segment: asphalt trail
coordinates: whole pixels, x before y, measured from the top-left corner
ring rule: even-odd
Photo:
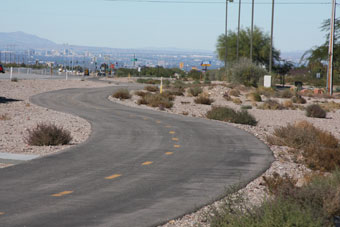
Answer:
[[[274,158],[267,146],[250,134],[234,127],[218,122],[128,107],[113,103],[106,98],[117,88],[109,87],[92,89],[68,89],[40,94],[31,98],[32,102],[41,106],[79,116],[89,121],[93,131],[89,139],[84,143],[60,153],[20,164],[0,170],[0,227],[60,227],[91,226],[114,227],[153,226],[195,210],[223,196],[227,187],[250,181],[267,169]]]

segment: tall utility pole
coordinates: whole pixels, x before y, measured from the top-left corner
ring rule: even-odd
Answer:
[[[332,0],[332,13],[330,23],[331,28],[330,31],[329,50],[329,59],[327,77],[327,90],[330,95],[334,94],[333,93],[333,59],[334,41],[334,37],[335,23],[336,5],[336,0]]]
[[[274,19],[274,0],[272,0],[272,13],[271,28],[271,33],[270,48],[269,67],[269,71],[271,74],[272,68],[272,63],[273,59],[272,54],[273,50],[272,52],[273,48],[273,35]]]
[[[250,45],[250,59],[252,63],[253,60],[253,36],[254,20],[254,0],[252,0],[252,9],[251,24],[251,30]]]
[[[228,1],[230,0],[226,0],[226,11],[225,26],[225,77],[227,74],[227,60],[228,54],[227,41],[228,25]]]
[[[237,55],[237,60],[239,60],[239,44],[240,28],[240,24],[241,8],[241,0],[239,0],[239,7],[238,22],[238,28],[237,43],[237,50],[236,57]]]

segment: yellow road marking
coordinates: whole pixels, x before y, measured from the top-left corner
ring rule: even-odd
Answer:
[[[158,120],[155,122],[159,124],[162,122]]]
[[[175,134],[175,131],[171,131],[168,133],[172,134]]]
[[[167,128],[171,128],[173,126],[169,125],[164,126]]]
[[[179,141],[179,139],[174,137],[174,138],[171,139],[174,141]]]
[[[54,197],[59,197],[73,193],[73,191],[65,191],[58,193],[50,195]]]
[[[149,165],[153,163],[152,161],[147,161],[141,164],[144,166],[145,165]]]
[[[4,212],[0,212],[0,215],[4,215],[5,213]]]
[[[172,152],[167,152],[164,154],[168,155],[172,155],[174,153]]]
[[[112,179],[117,178],[123,175],[120,174],[116,174],[112,175],[104,178],[107,179]]]
[[[182,146],[178,145],[174,145],[174,148],[180,148]]]

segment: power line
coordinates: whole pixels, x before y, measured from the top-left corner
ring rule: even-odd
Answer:
[[[146,3],[157,3],[176,4],[225,4],[225,2],[219,1],[175,1],[163,0],[165,1],[157,0],[107,0],[105,1],[118,2],[127,2]],[[276,5],[330,5],[333,3],[329,2],[277,2]],[[261,5],[269,5],[273,3],[268,2],[257,2],[254,4]],[[244,2],[241,4],[252,4],[252,2]],[[240,2],[236,1],[234,2],[230,2],[233,3],[237,4]]]

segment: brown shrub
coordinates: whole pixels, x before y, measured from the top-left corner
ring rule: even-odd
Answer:
[[[37,125],[33,130],[29,129],[28,132],[28,137],[24,141],[30,145],[37,146],[52,146],[69,144],[72,139],[72,138],[69,131],[65,130],[61,127],[59,127],[53,124],[48,124],[42,123]]]
[[[330,101],[332,102],[328,102],[320,104],[320,105],[324,110],[328,112],[332,112],[337,110],[340,109],[340,103],[336,103],[338,102]]]
[[[321,108],[322,107],[317,104],[311,104],[313,105],[309,105],[306,109],[306,115],[307,117],[320,118],[326,118],[326,114],[327,115],[326,111]]]
[[[122,99],[129,99],[131,98],[130,91],[129,93],[128,89],[119,89],[118,91],[114,92],[112,96],[115,98]]]
[[[258,106],[259,109],[270,110],[280,110],[284,109],[283,105],[278,102],[278,101],[270,99],[269,99],[265,101],[262,105]]]
[[[134,94],[138,96],[143,97],[147,94],[147,92],[141,91],[135,91]]]
[[[291,100],[287,100],[283,102],[283,107],[286,109],[295,109],[295,106],[294,106],[292,101]]]
[[[227,93],[231,96],[239,97],[241,93],[240,92],[240,91],[236,89],[232,89]]]
[[[232,98],[232,102],[237,105],[241,105],[242,103],[242,101],[238,98],[234,98],[233,100]]]
[[[295,186],[297,182],[298,181],[290,177],[286,174],[283,176],[281,176],[276,172],[275,171],[271,177],[267,177],[263,176],[264,184],[267,188],[268,192],[276,196],[284,194],[290,194],[295,190]]]
[[[210,105],[214,102],[214,100],[208,97],[202,95],[200,96],[193,101],[197,104]]]
[[[248,93],[247,98],[251,100],[249,101],[257,102],[261,102],[262,100],[261,96],[260,94],[256,92],[253,92],[249,94]]]
[[[293,99],[291,99],[293,103],[301,104],[305,104],[307,102],[306,99],[304,99],[301,95],[297,95],[293,97],[291,98]]]
[[[139,100],[138,99],[138,104],[140,105],[142,104],[147,105],[153,107],[166,108],[170,108],[174,105],[173,104],[169,98],[163,94],[147,94]]]
[[[155,92],[159,91],[159,88],[156,86],[146,86],[144,89],[150,92]]]

